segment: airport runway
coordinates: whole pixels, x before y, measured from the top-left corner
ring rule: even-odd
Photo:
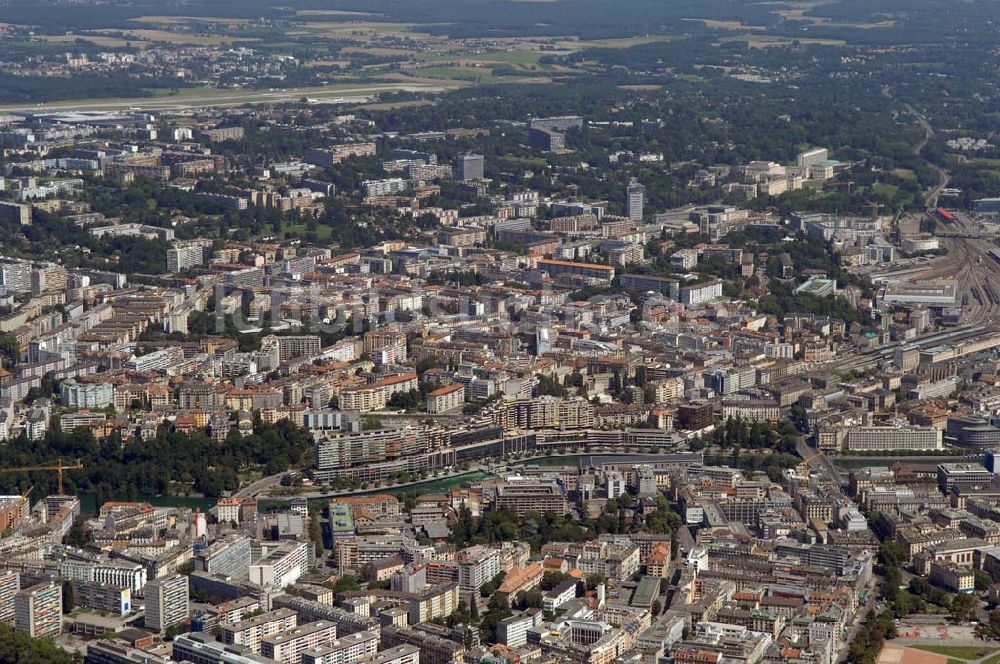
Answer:
[[[338,86],[281,90],[253,90],[243,89],[206,91],[202,94],[182,94],[166,97],[152,97],[124,99],[64,101],[34,105],[14,105],[0,106],[0,113],[30,112],[34,113],[84,111],[126,111],[130,110],[157,111],[196,108],[241,106],[247,104],[273,104],[296,101],[304,97],[319,103],[361,103],[368,96],[383,92],[439,93],[452,89],[445,81],[440,85],[412,82],[391,83],[353,86]]]

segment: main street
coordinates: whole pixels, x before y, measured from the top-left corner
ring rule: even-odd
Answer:
[[[826,454],[808,445],[804,437],[800,437],[796,442],[796,452],[807,464],[808,468],[812,469],[824,475],[829,481],[833,482],[839,486],[841,484],[840,471],[833,463]]]

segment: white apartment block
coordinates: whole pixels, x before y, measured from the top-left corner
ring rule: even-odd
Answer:
[[[307,569],[309,562],[309,542],[288,541],[284,543],[264,558],[249,567],[249,578],[251,582],[260,585],[269,585],[283,588],[295,582]]]
[[[417,374],[409,373],[383,379],[373,384],[342,390],[339,396],[339,406],[341,410],[364,412],[384,409],[391,398],[398,392],[407,392],[418,388]]]
[[[281,608],[233,623],[222,623],[219,627],[221,634],[220,640],[229,645],[238,645],[248,647],[255,655],[260,653],[262,639],[293,629],[298,626],[297,615],[293,610],[286,608]]]
[[[144,587],[145,607],[145,628],[157,631],[163,631],[169,627],[183,623],[189,616],[189,582],[188,577],[180,575],[175,575],[148,582]]]
[[[477,593],[482,586],[490,581],[502,571],[501,562],[501,552],[497,549],[477,547],[467,549],[464,556],[459,561],[459,586],[462,591]]]
[[[147,582],[147,570],[144,566],[137,564],[114,564],[110,562],[98,562],[66,560],[59,563],[59,571],[62,578],[68,580],[76,580],[93,581],[123,588],[129,588],[135,594],[141,592]]]
[[[324,621],[318,621],[305,624],[288,631],[261,639],[261,654],[283,664],[300,664],[303,651],[314,649],[336,640],[337,627],[335,623]]]
[[[840,431],[843,438],[842,447],[852,451],[932,450],[938,450],[943,448],[943,431],[933,427],[868,426],[870,427],[856,427]]]
[[[301,660],[303,664],[357,664],[377,654],[379,643],[379,636],[370,631],[364,631],[343,636],[317,648],[304,651]]]
[[[680,292],[681,302],[686,305],[696,305],[716,299],[722,296],[722,281],[711,281],[705,283],[681,287]]]
[[[375,196],[386,196],[400,193],[407,190],[410,186],[410,181],[399,178],[390,178],[381,180],[371,180],[362,182],[361,186],[366,196],[370,197]]]
[[[427,408],[427,412],[433,414],[442,413],[460,408],[465,404],[465,390],[464,385],[457,383],[436,389],[426,395]]]
[[[497,642],[512,648],[517,648],[526,645],[528,631],[540,624],[542,617],[541,611],[533,614],[516,615],[498,623],[497,628]]]
[[[358,664],[420,664],[420,649],[413,645],[398,645],[374,654],[358,661]],[[323,648],[312,651],[303,652],[301,664],[328,664],[337,660],[328,660]]]
[[[176,243],[169,247],[167,251],[167,271],[173,273],[185,270],[194,267],[202,266],[205,262],[206,250],[208,246],[208,242],[203,240],[194,240],[196,241],[180,242]]]

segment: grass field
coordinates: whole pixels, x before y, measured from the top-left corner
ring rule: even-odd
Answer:
[[[253,22],[249,19],[214,17],[165,16],[144,16],[130,19],[131,22],[148,24],[165,25],[182,25],[190,23],[223,24],[226,25],[245,25]]]
[[[390,110],[404,108],[409,108],[426,106],[435,104],[429,100],[408,100],[410,101],[388,102],[382,102],[366,104],[361,105],[366,109],[376,111]]]
[[[350,61],[346,60],[316,60],[314,61],[304,62],[303,66],[312,68],[323,67],[338,67],[342,69],[350,65]]]
[[[381,57],[389,56],[412,57],[419,55],[417,51],[413,49],[383,47],[355,46],[341,48],[340,52],[344,54],[360,54]]]
[[[590,40],[583,40],[560,42],[558,45],[563,48],[567,48],[571,50],[582,50],[588,48],[606,48],[610,49],[619,48],[623,49],[652,43],[670,41],[676,37],[668,35],[648,35],[625,38]]]
[[[490,52],[461,59],[465,60],[490,63],[498,63],[509,64],[521,67],[538,66],[541,59],[547,55],[553,55],[551,53],[529,50],[514,50],[508,51]]]
[[[401,37],[417,40],[429,40],[433,38],[431,34],[420,32],[418,24],[360,21],[341,22],[325,21],[308,21],[286,34],[297,35],[311,34],[336,39],[352,38],[362,40],[366,38]]]
[[[366,12],[339,10],[334,10],[300,10],[296,12],[296,15],[301,16],[351,16],[366,17],[377,16],[377,14]]]
[[[413,75],[429,79],[436,79],[482,83],[492,83],[501,79],[493,75],[492,69],[488,67],[436,66],[412,70]]]
[[[56,43],[70,43],[81,40],[100,46],[108,48],[123,48],[130,45],[136,48],[144,49],[149,46],[150,42],[139,40],[130,40],[113,37],[84,34],[82,35],[68,34],[66,35],[34,35],[34,40]]]
[[[499,157],[497,161],[509,167],[532,168],[541,168],[545,167],[549,164],[546,159],[539,157]]]
[[[848,43],[844,40],[830,39],[810,39],[806,38],[794,39],[783,37],[749,34],[742,34],[722,38],[720,42],[747,42],[751,48],[765,48],[779,46],[787,46],[796,43],[804,45],[844,46]]]
[[[998,648],[994,647],[980,646],[949,646],[927,645],[914,645],[909,647],[916,649],[925,651],[964,661],[977,660],[986,656],[997,652]]]
[[[899,192],[899,187],[895,185],[879,183],[871,185],[871,190],[879,195],[889,198],[896,196]]]
[[[202,35],[164,30],[142,29],[122,31],[107,29],[97,31],[115,34],[120,32],[127,38],[133,38],[146,41],[201,46],[219,46],[242,42],[253,42],[258,40],[254,38],[233,37],[222,35]]]
[[[284,237],[295,236],[304,236],[307,232],[307,223],[282,223],[277,235]],[[328,240],[332,234],[332,227],[325,225],[319,223],[316,227],[316,236],[321,240]]]
[[[765,26],[760,26],[746,25],[738,21],[730,21],[694,18],[685,18],[684,21],[691,22],[697,22],[702,23],[705,27],[709,29],[730,30],[734,31],[739,30],[765,30]]]
[[[875,23],[841,22],[835,22],[827,17],[811,16],[805,14],[806,9],[801,8],[782,10],[772,12],[786,20],[803,22],[813,25],[829,27],[838,27],[858,29],[871,29],[886,28],[895,26],[896,22],[892,20],[887,20]]]

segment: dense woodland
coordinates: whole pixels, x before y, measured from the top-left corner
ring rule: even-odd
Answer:
[[[95,494],[98,505],[105,500],[145,496],[199,494],[211,499],[239,488],[241,476],[281,473],[291,467],[311,465],[312,439],[307,432],[284,420],[272,425],[256,421],[254,435],[242,437],[234,431],[220,444],[201,431],[189,435],[176,432],[164,424],[152,440],[123,439],[116,434],[97,441],[89,430],[64,433],[57,426],[51,427],[42,440],[15,439],[0,447],[0,467],[16,467],[49,462],[60,458],[67,462],[78,459],[86,468],[65,472],[65,492]],[[0,492],[9,494],[23,491],[32,485],[40,495],[56,493],[56,478],[52,472],[0,473]]]
[[[80,656],[68,652],[60,648],[50,639],[36,639],[22,633],[16,632],[12,626],[0,622],[0,664],[72,664],[83,661]]]
[[[876,4],[863,0],[841,0],[808,7],[805,15],[831,19],[833,24],[815,24],[783,19],[766,3],[747,3],[736,0],[679,0],[675,2],[636,0],[626,3],[608,3],[603,0],[563,0],[559,2],[526,4],[512,0],[417,0],[405,3],[383,0],[295,0],[278,5],[261,0],[215,0],[169,5],[142,0],[125,5],[63,5],[54,13],[51,3],[14,0],[5,7],[5,20],[12,23],[34,24],[55,35],[69,29],[122,28],[135,26],[130,21],[143,16],[156,15],[203,16],[263,19],[275,23],[290,19],[296,10],[313,8],[350,10],[374,13],[389,21],[433,24],[427,29],[457,38],[576,34],[584,38],[618,37],[639,34],[669,34],[704,30],[692,18],[734,21],[767,29],[769,33],[796,38],[834,38],[862,42],[917,44],[942,41],[943,36],[961,30],[966,40],[988,40],[993,38],[991,3],[964,3],[960,9],[951,0],[881,0]],[[888,18],[896,20],[877,29],[864,28],[865,21],[877,24]],[[335,15],[324,20],[338,20]]]

